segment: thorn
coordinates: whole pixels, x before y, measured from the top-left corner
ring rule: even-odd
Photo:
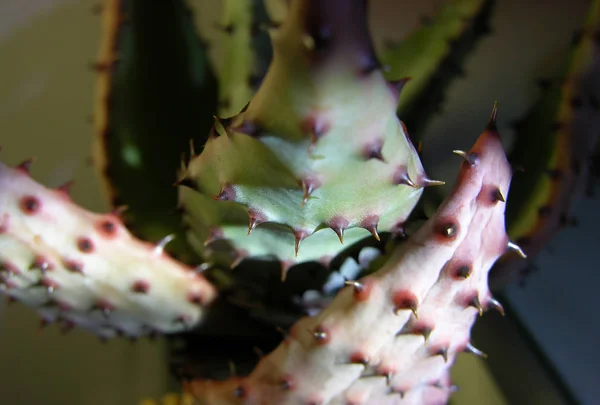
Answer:
[[[410,77],[406,77],[398,80],[389,81],[388,84],[390,88],[394,91],[394,96],[395,94],[397,100],[399,97],[403,88],[406,84],[408,82],[413,78]]]
[[[473,166],[478,163],[478,156],[476,153],[461,151],[463,150],[453,150],[452,152],[460,156],[471,166]]]
[[[16,169],[17,170],[21,171],[21,172],[26,174],[30,174],[30,169],[32,164],[35,160],[35,158],[31,158],[24,161],[17,166]]]
[[[349,364],[359,364],[365,366],[363,367],[368,367],[369,363],[369,359],[368,358],[364,353],[359,352],[355,352],[350,355],[349,362]]]
[[[451,222],[447,223],[444,223],[437,227],[440,234],[446,238],[451,239],[455,237],[458,233],[458,228],[457,224]]]
[[[483,352],[475,347],[469,342],[466,346],[464,350],[466,353],[470,353],[482,358],[486,358],[488,357],[487,354]]]
[[[337,228],[331,227],[331,229],[335,232],[338,237],[341,244],[343,244],[344,228]]]
[[[300,207],[304,207],[306,203],[309,199],[314,191],[314,190],[320,186],[320,184],[317,180],[308,178],[310,179],[303,179],[299,181],[300,186],[302,187],[303,193],[303,198]]]
[[[515,251],[520,256],[525,259],[527,256],[521,248],[521,247],[516,244],[513,242],[509,241],[507,244],[507,248],[510,250]]]
[[[427,325],[416,330],[417,333],[421,334],[424,338],[425,344],[427,344],[429,340],[429,338],[432,332],[432,328],[428,327]]]
[[[305,239],[308,235],[308,233],[304,231],[298,230],[294,231],[295,241],[295,257],[297,257],[299,252],[299,249],[301,241]]]
[[[406,292],[401,291],[401,292],[394,294],[396,295],[393,300],[395,305],[395,309],[394,310],[396,314],[400,311],[410,309],[416,319],[418,319],[417,307],[417,303],[415,298],[408,296]]]
[[[48,261],[44,258],[38,255],[28,269],[32,270],[36,269],[41,271],[42,275],[45,275],[48,270],[52,270],[54,266]]]
[[[263,215],[252,209],[248,209],[249,219],[249,224],[248,231],[247,235],[250,236],[252,232],[256,227],[257,226],[265,222],[266,222],[266,220]]]
[[[392,227],[391,232],[393,238],[397,238],[399,237],[405,239],[407,236],[404,222],[398,222]]]
[[[394,374],[394,373],[390,371],[389,371],[382,375],[385,377],[386,381],[386,385],[389,386],[391,383],[392,378],[393,380]]]
[[[443,358],[445,363],[449,362],[448,361],[448,348],[441,348],[435,352],[435,355],[443,356],[441,357]]]
[[[364,228],[367,229],[377,241],[380,241],[380,237],[377,230],[377,224],[373,225],[371,225],[367,227]]]
[[[500,201],[502,202],[506,202],[505,198],[499,188],[496,188],[492,193],[492,198],[494,202]]]
[[[287,278],[287,274],[289,270],[294,264],[295,263],[290,260],[282,260],[281,263],[281,282],[285,282],[286,278]]]
[[[457,269],[455,274],[457,278],[466,279],[470,276],[472,271],[471,267],[467,265],[462,265],[464,266],[461,266]]]
[[[248,256],[248,252],[242,249],[238,250],[236,250],[234,259],[230,265],[230,269],[233,269],[240,265],[243,260]]]
[[[337,216],[328,221],[327,225],[335,232],[339,239],[341,244],[343,244],[344,233],[345,229],[349,226],[349,221],[343,217]]]
[[[497,132],[497,116],[498,102],[496,101],[495,100],[492,110],[489,120],[486,126],[486,130],[490,131]]]
[[[378,215],[369,215],[363,219],[359,225],[368,231],[369,231],[374,238],[378,241],[380,241],[380,237],[377,230],[378,226],[379,220],[380,219]]]
[[[310,115],[302,122],[302,130],[310,136],[311,147],[313,147],[318,141],[321,138],[330,130],[330,125],[324,117],[320,117],[316,114]]]
[[[322,327],[318,326],[314,331],[308,330],[312,335],[316,342],[320,344],[324,344],[328,342],[330,337],[326,330]]]
[[[199,274],[203,273],[214,265],[214,264],[209,262],[205,262],[195,267],[194,271],[198,274]]]
[[[498,311],[501,315],[501,316],[505,316],[505,312],[503,307],[501,303],[495,299],[494,298],[490,298],[488,301],[488,306]]]
[[[364,285],[357,281],[353,280],[347,280],[343,283],[348,286],[352,286],[354,288],[355,292],[359,293],[363,291],[364,289]]]
[[[208,232],[208,235],[203,245],[206,247],[211,244],[218,240],[224,239],[224,235],[222,230],[220,228],[216,227],[211,227]]]
[[[382,154],[383,143],[383,139],[378,139],[366,145],[363,149],[363,156],[365,160],[376,159],[385,162],[385,160]]]
[[[411,180],[406,166],[403,165],[398,167],[395,171],[393,175],[392,182],[392,184],[397,185],[406,185],[413,188],[417,188],[417,187],[413,181]]]
[[[67,197],[70,197],[70,192],[72,187],[74,183],[74,181],[69,181],[56,188],[56,192],[57,191]]]
[[[213,196],[213,199],[219,201],[235,201],[236,197],[236,193],[234,189],[231,185],[226,183],[222,187],[218,195],[217,196]]]
[[[427,176],[423,176],[419,179],[420,181],[419,187],[426,187],[439,186],[446,185],[444,181],[433,180],[427,177]]]
[[[165,237],[158,242],[154,249],[154,253],[155,255],[159,255],[163,254],[164,249],[168,243],[169,243],[176,238],[175,234],[170,234]]]
[[[123,216],[125,212],[129,209],[129,206],[125,205],[121,205],[114,208],[111,213],[115,216],[121,219],[123,219]]]
[[[477,309],[479,313],[479,317],[483,315],[483,308],[477,295],[476,295],[468,302],[468,306],[471,307],[473,307]]]

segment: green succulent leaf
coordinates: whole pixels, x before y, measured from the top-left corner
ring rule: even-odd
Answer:
[[[95,120],[97,135],[95,162],[102,175],[112,202],[115,206],[127,205],[128,209],[123,215],[126,224],[140,237],[154,241],[174,233],[176,238],[168,247],[181,259],[186,261],[192,258],[184,236],[180,217],[174,212],[177,206],[177,190],[174,186],[183,154],[188,154],[191,138],[201,147],[204,141],[197,134],[208,134],[216,108],[217,98],[217,84],[207,58],[205,46],[200,39],[193,23],[192,14],[183,1],[149,2],[138,0],[114,0],[107,3],[103,11],[104,36],[97,67],[99,74]]]

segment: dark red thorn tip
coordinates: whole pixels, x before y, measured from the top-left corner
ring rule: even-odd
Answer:
[[[30,265],[30,269],[35,269],[40,270],[41,273],[44,274],[48,271],[54,270],[55,266],[42,256],[36,256],[31,266]]]
[[[452,240],[456,238],[460,230],[459,225],[455,222],[446,220],[448,221],[443,221],[439,222],[436,226],[436,230],[437,234],[447,240]]]
[[[238,125],[230,127],[232,131],[242,133],[255,138],[260,136],[264,132],[257,123],[247,119],[245,119]]]
[[[355,352],[350,355],[349,363],[354,364],[358,364],[362,365],[366,367],[369,365],[369,358],[364,353],[360,352]]]
[[[418,302],[417,298],[412,292],[404,290],[393,292],[392,301],[394,305],[394,311],[397,313],[403,310],[410,310],[413,314],[416,319],[418,319],[417,306],[418,308]]]
[[[418,188],[409,176],[408,171],[406,166],[402,165],[403,166],[398,166],[394,172],[392,179],[392,184],[397,185],[406,185],[413,188]]]
[[[304,239],[310,235],[310,233],[306,231],[302,230],[294,230],[293,235],[294,233],[295,241],[295,256],[297,257],[299,253],[299,250],[300,244]]]
[[[480,301],[479,297],[476,293],[467,303],[467,306],[470,307],[476,308],[480,316],[484,315],[483,314],[483,308]]]
[[[207,238],[204,242],[205,247],[219,240],[221,240],[225,238],[224,234],[221,228],[217,227],[211,227],[208,232]]]
[[[422,325],[415,328],[414,331],[415,334],[419,334],[423,336],[426,345],[428,342],[431,334],[433,330],[433,328],[427,325]]]
[[[380,241],[380,237],[377,230],[378,226],[379,220],[380,219],[378,215],[369,215],[363,219],[360,224],[360,226],[370,232],[374,238],[378,241]]]
[[[106,237],[110,237],[116,234],[117,226],[113,220],[109,219],[103,219],[105,220],[100,220],[96,225],[96,227],[100,234],[101,234]]]
[[[362,155],[365,160],[376,159],[385,162],[385,160],[382,154],[383,143],[383,139],[378,139],[368,144],[363,148]]]
[[[150,285],[147,281],[139,280],[133,283],[131,287],[132,292],[140,294],[146,294],[148,293],[150,289]]]
[[[302,131],[310,136],[310,140],[312,145],[316,144],[330,129],[330,124],[323,117],[319,117],[316,113],[312,115],[310,115],[302,121],[301,126]]]
[[[33,215],[37,213],[41,208],[41,204],[40,199],[32,195],[28,195],[21,198],[20,203],[20,207],[21,211],[27,215]]]
[[[193,304],[201,306],[204,305],[204,300],[202,294],[201,294],[197,292],[193,292],[188,295],[188,301]]]
[[[440,347],[442,348],[435,349],[432,354],[434,356],[441,356],[444,360],[445,363],[447,363],[449,354],[448,352],[448,348],[444,347]]]
[[[472,273],[472,268],[470,265],[464,264],[463,265],[457,266],[453,276],[457,279],[464,280],[468,278],[469,278]]]
[[[320,182],[313,178],[300,179],[299,184],[302,188],[303,192],[302,202],[300,206],[303,207],[308,201],[314,191],[321,185]]]
[[[234,187],[229,184],[225,183],[222,187],[218,195],[213,197],[214,200],[223,201],[235,201],[236,197],[236,193]]]
[[[71,189],[74,183],[74,181],[69,181],[65,183],[56,188],[56,192],[57,191],[66,196],[70,196]]]
[[[21,172],[26,174],[30,174],[30,171],[32,163],[35,161],[35,158],[31,158],[29,159],[28,159],[19,164],[16,168],[16,170],[21,171]]]
[[[344,232],[347,227],[348,227],[350,222],[346,219],[338,216],[331,219],[327,224],[331,229],[335,232],[339,239],[341,244],[343,244]]]
[[[63,264],[65,268],[69,271],[73,273],[76,273],[83,274],[83,264],[80,262],[75,260],[69,259],[63,261]]]
[[[92,253],[94,250],[94,244],[92,240],[90,238],[86,237],[79,237],[76,242],[78,250],[83,253]]]
[[[249,236],[256,227],[257,226],[265,222],[266,222],[266,217],[261,213],[255,210],[251,209],[248,210],[249,219],[249,223],[247,235]]]
[[[406,77],[398,80],[388,81],[388,85],[393,92],[396,99],[398,99],[404,87],[412,78],[410,77]]]
[[[503,194],[499,188],[494,188],[491,193],[491,196],[492,202],[506,202],[505,198]]]

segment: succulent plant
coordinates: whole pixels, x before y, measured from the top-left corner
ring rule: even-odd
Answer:
[[[504,229],[504,205],[512,174],[494,123],[496,112],[494,108],[490,125],[470,151],[460,153],[465,158],[456,187],[434,216],[415,234],[395,250],[382,267],[375,273],[362,279],[350,281],[330,305],[316,316],[305,318],[296,323],[280,346],[262,360],[248,377],[224,382],[198,381],[190,383],[189,389],[201,404],[276,403],[280,404],[371,403],[434,404],[446,402],[452,390],[448,370],[457,352],[467,351],[482,354],[469,341],[470,328],[477,316],[489,307],[502,308],[492,297],[487,286],[487,273],[497,258],[511,248],[518,249],[508,238]]]
[[[134,337],[163,333],[172,337],[172,356],[184,358],[177,369],[192,369],[184,397],[165,397],[162,403],[236,404],[265,403],[295,404],[376,403],[445,404],[453,390],[448,372],[458,352],[484,355],[470,343],[470,330],[478,315],[491,308],[503,310],[490,291],[488,276],[524,266],[506,252],[534,256],[562,222],[575,194],[588,176],[591,153],[597,146],[598,60],[596,40],[600,2],[595,0],[562,84],[549,86],[550,93],[522,125],[510,159],[518,162],[531,141],[539,145],[522,180],[508,193],[513,176],[496,124],[496,104],[487,127],[469,151],[454,150],[463,160],[456,184],[425,223],[415,215],[425,187],[445,184],[428,177],[404,120],[421,132],[441,101],[441,92],[470,48],[486,32],[493,1],[451,0],[434,19],[379,56],[374,49],[367,24],[366,0],[310,0],[276,1],[284,12],[277,17],[266,1],[252,0],[226,1],[220,25],[225,33],[224,68],[216,74],[184,1],[106,0],[103,9],[103,37],[98,62],[95,162],[116,211],[106,214],[91,213],[70,200],[67,186],[53,190],[36,183],[28,173],[29,161],[13,169],[0,163],[0,292],[35,308],[46,322],[60,322],[63,327],[84,326],[105,339],[119,334]],[[227,378],[227,359],[243,362],[243,377]],[[270,353],[257,361],[251,348],[260,343]],[[522,249],[512,239],[536,239]],[[585,142],[589,157],[573,146]]]

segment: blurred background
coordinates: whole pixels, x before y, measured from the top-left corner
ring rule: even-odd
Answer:
[[[477,324],[478,347],[491,356],[486,362],[465,354],[460,357],[454,370],[455,383],[461,388],[453,397],[453,404],[555,404],[568,403],[597,404],[600,396],[600,356],[597,345],[600,340],[596,293],[600,280],[596,255],[600,213],[598,200],[585,199],[576,206],[580,227],[563,231],[538,260],[539,270],[530,276],[525,286],[510,286],[503,298],[512,315],[507,319],[488,313]],[[89,118],[93,109],[95,74],[89,66],[97,56],[101,18],[93,13],[96,0],[0,0],[0,130],[1,160],[13,165],[33,156],[38,159],[31,169],[35,178],[52,187],[74,178],[73,199],[89,209],[102,211],[108,208],[89,158],[93,131]],[[538,95],[535,79],[556,73],[573,36],[584,21],[588,0],[540,0],[536,1],[500,0],[496,4],[491,24],[493,32],[479,42],[464,64],[464,76],[451,83],[444,107],[429,126],[423,143],[436,142],[436,149],[428,151],[423,164],[437,163],[429,175],[450,182],[459,167],[450,150],[469,147],[484,127],[494,100],[499,102],[499,128],[508,143],[513,135],[509,123],[524,113]],[[17,303],[7,305],[3,300],[0,306],[0,404],[97,405],[134,405],[142,398],[157,397],[175,388],[167,370],[164,342],[114,340],[104,344],[87,332],[75,330],[64,336],[54,326],[40,331],[37,314]],[[399,39],[437,9],[442,1],[371,0],[371,26],[378,48],[388,39]],[[219,62],[218,40],[222,34],[217,28],[221,4],[219,0],[189,1],[196,12],[200,34],[211,43],[211,55],[218,70]],[[437,140],[452,134],[452,144]]]

